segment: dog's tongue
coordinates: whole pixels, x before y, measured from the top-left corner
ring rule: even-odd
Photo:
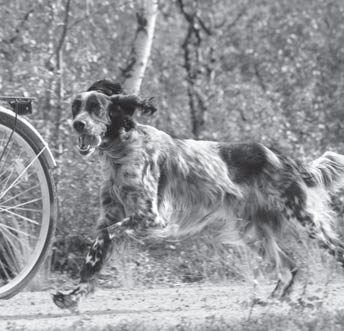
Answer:
[[[84,134],[84,135],[79,136],[79,149],[81,154],[86,154],[89,152],[91,148],[94,144],[94,138],[93,136]]]

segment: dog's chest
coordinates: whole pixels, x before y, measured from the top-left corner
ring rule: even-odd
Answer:
[[[137,190],[142,184],[142,173],[144,169],[144,165],[142,162],[120,163],[112,162],[108,160],[107,162],[104,162],[103,167],[104,182],[111,183],[111,188],[114,194],[118,197],[122,196],[123,191],[133,190]]]

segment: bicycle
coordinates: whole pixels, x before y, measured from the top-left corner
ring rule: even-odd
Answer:
[[[11,106],[7,108],[0,106],[0,299],[7,299],[13,296],[23,289],[38,271],[48,254],[55,230],[56,212],[56,201],[55,186],[51,170],[57,165],[46,143],[38,132],[22,115],[26,115],[32,113],[32,104],[33,98],[11,97],[0,97],[0,102],[5,103]]]

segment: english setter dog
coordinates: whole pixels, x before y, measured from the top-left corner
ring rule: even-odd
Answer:
[[[289,293],[298,269],[297,261],[285,244],[290,235],[295,237],[302,233],[318,241],[321,247],[326,248],[340,263],[344,264],[343,247],[336,233],[333,213],[329,204],[330,194],[344,183],[344,156],[333,152],[328,152],[307,166],[259,143],[236,143],[174,139],[164,132],[150,126],[137,123],[133,118],[134,112],[153,113],[157,110],[150,100],[125,94],[120,85],[106,80],[96,81],[87,91],[77,95],[72,104],[73,126],[79,137],[79,150],[82,155],[89,155],[97,149],[102,163],[104,178],[100,193],[101,212],[97,225],[97,236],[88,253],[80,273],[80,284],[68,293],[57,292],[54,296],[54,301],[60,308],[72,308],[78,305],[78,300],[94,290],[94,282],[104,263],[114,247],[131,237],[142,238],[188,238],[205,234],[215,243],[245,245],[256,251],[275,266],[279,279],[271,296],[282,297]]]

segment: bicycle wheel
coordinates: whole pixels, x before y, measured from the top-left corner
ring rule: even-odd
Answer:
[[[46,152],[47,147],[37,132],[27,122],[19,117],[15,119],[15,114],[1,107],[0,112],[0,154],[2,158],[0,162],[0,298],[7,299],[18,293],[35,275],[48,253],[55,229],[56,210],[55,197],[55,187],[48,158]]]

